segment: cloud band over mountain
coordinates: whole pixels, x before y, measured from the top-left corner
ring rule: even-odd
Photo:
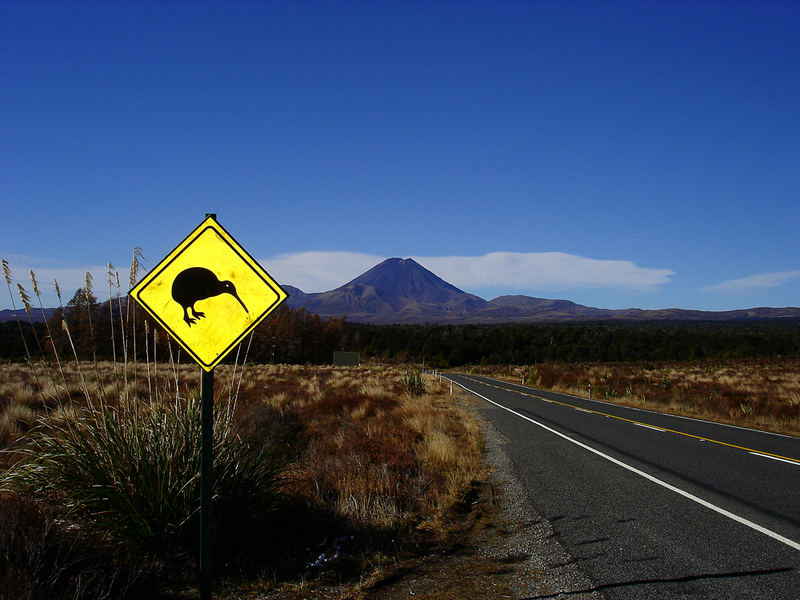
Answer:
[[[593,259],[559,252],[530,253],[494,252],[479,256],[444,256],[440,257],[410,256],[415,260],[449,282],[463,289],[476,289],[497,287],[514,288],[521,290],[566,290],[583,287],[647,290],[669,283],[674,274],[672,270],[640,267],[631,261]],[[387,257],[367,253],[332,251],[328,252],[304,252],[279,255],[260,262],[278,280],[312,292],[328,290],[343,284]]]

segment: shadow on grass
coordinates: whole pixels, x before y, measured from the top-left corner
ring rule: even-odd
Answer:
[[[192,598],[196,596],[198,566],[196,546],[157,556],[131,544],[115,540],[68,515],[56,498],[37,498],[17,493],[2,493],[0,497],[0,600],[56,600],[78,598],[133,600]],[[226,519],[217,522],[213,541],[215,588],[289,587],[315,580],[340,582],[358,581],[375,556],[397,552],[402,533],[396,530],[353,527],[334,515],[310,508],[297,499],[286,503],[267,520],[248,531],[237,527],[236,531],[220,526]]]
[[[216,522],[212,541],[214,556],[214,588],[219,591],[221,598],[240,598],[255,590],[264,593],[281,591],[281,598],[293,597],[290,590],[306,588],[310,585],[327,585],[356,584],[381,557],[392,556],[411,551],[416,542],[409,542],[409,529],[398,529],[355,526],[337,515],[309,506],[301,499],[289,499],[269,520],[247,532],[239,529],[237,534]],[[187,562],[172,565],[173,570],[182,572],[178,580],[161,577],[161,600],[195,599],[199,558],[194,548]]]

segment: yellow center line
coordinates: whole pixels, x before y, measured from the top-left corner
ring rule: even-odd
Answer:
[[[653,425],[615,415],[580,407],[567,403],[556,400],[544,398],[535,394],[510,389],[476,380],[472,380],[484,385],[534,398],[563,406],[606,417],[615,419],[637,425],[655,428],[667,432],[688,437],[704,442],[709,442],[720,445],[783,460],[795,464],[800,465],[800,459],[793,458],[728,443],[684,432]]]

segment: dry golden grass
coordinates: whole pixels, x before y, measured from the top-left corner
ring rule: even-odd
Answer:
[[[445,394],[445,386],[435,386],[426,396],[410,397],[402,391],[400,370],[338,367],[289,367],[281,365],[249,368],[248,377],[261,394],[240,394],[239,408],[244,418],[264,422],[269,411],[276,411],[284,422],[271,422],[276,437],[280,438],[287,423],[297,423],[308,446],[295,458],[286,484],[295,493],[355,524],[362,526],[391,527],[408,520],[422,518],[434,521],[454,502],[481,470],[480,431],[470,414],[454,405]]]
[[[627,363],[577,364],[540,364],[533,367],[486,368],[491,372],[519,382],[525,374],[526,385],[586,397],[588,384],[592,384],[592,398],[623,404],[789,434],[800,434],[800,359],[796,358],[762,359],[652,364]]]
[[[378,367],[319,367],[276,365],[249,365],[244,369],[223,364],[215,369],[215,398],[219,404],[230,398],[235,401],[236,417],[245,435],[263,437],[265,444],[283,448],[291,459],[285,480],[285,489],[314,505],[358,526],[391,527],[418,520],[435,523],[481,473],[480,429],[471,414],[452,403],[446,385],[427,377],[428,394],[412,397],[402,388],[403,369]],[[84,375],[90,398],[113,402],[125,393],[125,381],[120,364],[102,363],[65,366],[67,384],[46,390],[38,387],[27,365],[0,364],[0,443],[8,447],[33,426],[37,418],[65,419],[87,403],[80,374]],[[156,404],[173,397],[188,398],[199,395],[200,369],[193,365],[139,365],[136,376],[129,367],[127,391],[142,401]]]
[[[215,399],[221,411],[230,398],[235,404],[234,420],[243,436],[252,437],[284,455],[288,465],[282,477],[283,492],[295,500],[287,507],[286,523],[311,519],[315,525],[312,532],[296,532],[298,548],[291,539],[278,547],[284,559],[283,568],[269,567],[270,579],[257,582],[263,590],[296,589],[298,580],[313,580],[322,571],[311,567],[321,544],[349,531],[356,536],[345,567],[358,573],[348,589],[369,585],[370,574],[395,561],[393,553],[405,538],[446,541],[452,526],[446,514],[467,495],[473,481],[484,477],[480,428],[470,412],[457,406],[446,385],[424,375],[427,393],[419,397],[407,394],[403,385],[404,369],[380,367],[321,367],[274,365],[249,365],[244,369],[223,364],[215,369]],[[125,391],[125,378],[119,363],[83,363],[80,369],[86,380],[86,391],[76,365],[65,365],[66,384],[50,390],[38,388],[27,364],[0,364],[0,445],[13,449],[38,420],[71,421],[88,402],[86,396],[113,404]],[[129,367],[127,386],[129,394],[156,408],[177,396],[183,399],[199,396],[200,368],[194,365],[164,365],[153,366],[140,364],[136,375]],[[2,461],[13,461],[14,454],[6,453]]]

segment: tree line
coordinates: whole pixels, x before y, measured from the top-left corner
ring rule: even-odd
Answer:
[[[715,322],[605,322],[553,324],[455,325],[373,325],[352,323],[343,318],[323,318],[304,309],[294,309],[282,305],[244,340],[238,359],[261,363],[328,364],[335,350],[360,351],[363,360],[373,358],[389,362],[413,362],[442,368],[473,364],[529,364],[543,362],[594,362],[690,360],[800,355],[800,319]],[[177,360],[181,350],[142,310],[123,302],[99,302],[83,288],[46,323],[31,323],[25,320],[0,323],[0,358],[11,360],[53,358],[54,349],[62,359],[105,360],[144,359],[155,356],[160,360]],[[236,350],[226,360],[236,360]]]
[[[360,331],[360,349],[367,355],[389,360],[424,361],[427,366],[448,367],[469,364],[531,364],[543,362],[611,362],[668,361],[785,356],[800,356],[800,319],[775,321],[719,322],[603,322],[556,324],[444,325],[409,326],[405,325],[356,326]]]
[[[63,360],[110,360],[119,361],[148,359],[186,361],[185,353],[151,317],[133,302],[117,301],[98,303],[96,298],[80,288],[63,309],[59,308],[46,323],[31,322],[25,319],[0,323],[0,359],[25,360],[29,354],[34,359],[54,359],[54,352]],[[244,360],[245,352],[249,361],[264,363],[324,364],[330,362],[334,351],[356,344],[359,332],[342,318],[323,319],[303,309],[295,310],[282,305],[257,327],[251,336],[246,337],[239,352],[239,361]],[[235,360],[237,352],[233,351],[227,360]]]

